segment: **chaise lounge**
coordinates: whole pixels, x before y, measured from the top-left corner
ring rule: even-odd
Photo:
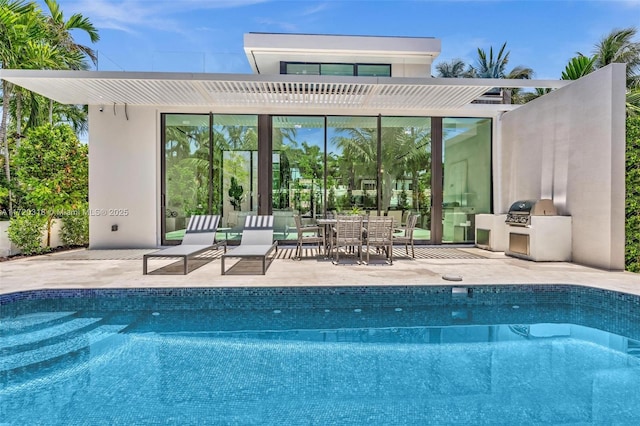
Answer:
[[[218,226],[220,222],[220,215],[193,215],[190,219],[181,244],[176,246],[167,248],[159,251],[143,255],[143,275],[148,274],[148,260],[151,258],[181,258],[183,262],[183,274],[188,274],[188,260],[206,251],[223,246],[226,254],[227,249],[226,240],[216,242],[216,234]]]
[[[274,215],[252,215],[246,217],[241,239],[240,245],[224,253],[221,258],[221,271],[222,275],[226,275],[225,266],[225,259],[232,257],[250,259],[260,259],[262,262],[262,275],[266,274],[266,262],[269,255],[274,249],[277,253],[277,241],[273,242],[274,224]]]

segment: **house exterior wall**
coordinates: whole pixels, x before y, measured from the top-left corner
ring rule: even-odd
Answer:
[[[560,215],[572,215],[572,257],[574,262],[610,270],[624,270],[625,126],[625,65],[613,64],[502,116],[500,145],[501,179],[495,189],[501,201],[498,213],[506,213],[513,201],[524,199],[552,198]]]
[[[159,123],[156,108],[150,107],[127,107],[127,121],[123,105],[116,105],[115,116],[112,105],[106,105],[101,113],[98,106],[90,106],[89,113],[90,128],[89,133],[89,205],[90,249],[132,248],[149,248],[157,246],[159,177]],[[119,226],[117,231],[111,231],[113,225]]]
[[[421,37],[354,36],[332,35],[257,33],[246,33],[244,37],[244,49],[254,73],[265,75],[276,75],[280,73],[280,61],[291,62],[356,63],[391,64],[393,77],[431,77],[431,64],[441,51],[441,41],[435,38]]]
[[[431,64],[413,64],[395,63],[391,63],[392,69],[391,73],[392,77],[431,77]]]

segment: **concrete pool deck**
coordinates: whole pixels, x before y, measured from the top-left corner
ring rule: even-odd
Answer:
[[[269,266],[266,275],[256,275],[250,262],[235,264],[227,275],[221,275],[220,252],[215,252],[206,259],[195,262],[188,275],[168,275],[176,261],[150,262],[150,269],[160,268],[150,275],[142,275],[142,255],[154,250],[78,250],[0,262],[0,293],[46,289],[180,287],[324,286],[373,285],[460,285],[483,284],[576,284],[640,295],[640,274],[606,271],[564,262],[535,262],[513,258],[500,253],[473,248],[444,249],[440,248],[416,249],[416,259],[409,258],[398,247],[393,251],[402,254],[394,259],[393,265],[388,265],[379,257],[367,265],[358,265],[352,258],[339,265],[333,265],[330,260],[311,256],[298,261],[291,259],[293,249],[285,248]],[[443,276],[461,277],[462,281],[446,281]],[[444,256],[436,258],[442,252]],[[433,250],[449,250],[439,252]]]

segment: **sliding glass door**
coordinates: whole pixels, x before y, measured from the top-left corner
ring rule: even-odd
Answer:
[[[225,238],[239,239],[245,215],[257,212],[260,199],[258,181],[266,194],[262,198],[275,216],[275,237],[280,240],[295,239],[293,215],[299,213],[307,222],[327,213],[356,213],[393,216],[398,225],[404,225],[409,214],[420,214],[414,238],[421,243],[469,243],[474,241],[475,214],[491,212],[491,118],[446,118],[383,116],[262,116],[260,123],[270,130],[259,137],[258,115],[163,114],[162,244],[172,244],[181,241],[188,218],[194,214],[222,214],[221,228]],[[262,168],[263,178],[259,177],[259,163]]]
[[[324,214],[325,198],[324,182],[325,122],[324,117],[286,116],[273,116],[272,121],[272,207],[276,237],[281,240],[297,238],[295,232],[290,232],[295,226],[293,215],[298,214],[306,221],[312,221],[317,217]]]
[[[381,117],[381,164],[380,171],[382,183],[381,200],[381,210],[389,216],[393,216],[397,224],[404,225],[409,214],[420,214],[414,238],[417,240],[430,241],[431,213],[431,121],[429,117]]]
[[[163,244],[176,243],[182,239],[188,219],[192,214],[201,214],[214,210],[209,208],[210,160],[211,147],[210,134],[210,115],[184,114],[164,115],[164,163],[163,220]]]
[[[180,243],[190,216],[196,214],[222,214],[220,229],[225,231],[224,237],[239,237],[239,232],[230,232],[231,228],[237,231],[242,223],[242,217],[251,211],[255,211],[257,204],[257,115],[173,114],[163,114],[162,199],[161,243],[168,245]]]
[[[365,212],[378,211],[378,121],[377,117],[343,116],[329,116],[327,120],[327,162],[326,167],[328,192],[327,197],[327,210],[334,212]]]
[[[468,243],[474,241],[475,229],[475,214],[491,213],[491,119],[465,118],[443,118],[442,164],[443,170],[442,243]]]

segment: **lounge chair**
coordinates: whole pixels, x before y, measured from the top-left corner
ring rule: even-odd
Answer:
[[[262,260],[262,275],[266,274],[266,261],[270,253],[275,250],[277,253],[277,241],[273,242],[274,224],[274,215],[253,215],[246,217],[240,245],[223,254],[221,258],[221,273],[225,276],[225,259],[230,257],[256,259]]]
[[[147,262],[149,258],[181,258],[183,261],[183,274],[188,274],[188,259],[209,250],[223,246],[225,253],[227,249],[226,240],[216,242],[216,234],[218,226],[220,222],[220,215],[195,215],[190,218],[181,244],[155,252],[143,255],[143,275],[148,274]]]

